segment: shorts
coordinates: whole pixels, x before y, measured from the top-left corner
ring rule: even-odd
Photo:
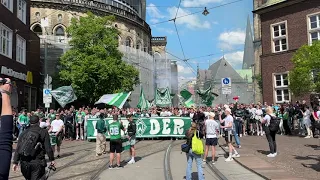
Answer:
[[[232,132],[230,131],[225,131],[225,139],[226,143],[232,143]]]
[[[110,153],[121,153],[122,151],[122,143],[120,139],[118,140],[110,140]]]
[[[206,138],[206,140],[205,144],[208,146],[216,146],[218,143],[218,139],[216,138]]]
[[[129,141],[130,146],[134,146],[136,143],[136,138],[134,137],[132,137]]]
[[[62,133],[59,133],[58,136],[52,135],[50,135],[51,146],[52,145],[53,146],[57,145],[56,146],[60,147],[62,143]],[[56,133],[51,133],[54,134]]]

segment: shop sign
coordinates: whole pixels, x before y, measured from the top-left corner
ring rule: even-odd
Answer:
[[[19,72],[17,72],[12,69],[8,68],[4,66],[2,66],[1,69],[1,74],[2,74],[12,77],[22,80],[26,81],[28,83],[33,84],[33,77],[32,72],[28,71],[27,74]]]

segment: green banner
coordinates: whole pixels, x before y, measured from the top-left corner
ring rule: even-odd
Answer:
[[[143,118],[135,119],[136,124],[137,128],[136,137],[139,138],[143,138],[164,137],[184,137],[185,135],[186,129],[187,131],[190,127],[192,122],[190,118],[180,117],[156,117],[152,118]],[[96,119],[88,119],[87,122],[87,138],[90,139],[95,139],[97,134],[96,126],[96,122],[100,119],[94,118]],[[120,118],[122,119],[120,120],[123,124],[126,129],[128,125],[128,120],[124,118]],[[113,121],[112,118],[107,118],[105,119],[106,123],[106,127],[107,126]],[[106,133],[106,134],[106,138],[108,139],[110,134]],[[121,134],[124,135],[124,133],[122,130]]]

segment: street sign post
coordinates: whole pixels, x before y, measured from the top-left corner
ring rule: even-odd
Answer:
[[[51,102],[52,104],[52,95],[50,93],[51,89],[43,89],[43,103],[45,104],[49,104],[49,107]]]
[[[229,95],[227,94],[231,94],[232,90],[231,82],[231,78],[227,77],[226,78],[222,78],[221,81],[222,94]]]

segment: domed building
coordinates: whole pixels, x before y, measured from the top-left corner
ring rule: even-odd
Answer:
[[[123,60],[135,66],[140,71],[139,78],[147,99],[153,99],[154,95],[154,89],[156,85],[155,74],[155,59],[153,55],[157,53],[163,55],[159,61],[164,64],[167,61],[164,53],[165,49],[161,52],[161,48],[156,48],[158,52],[153,52],[151,40],[152,38],[150,26],[145,22],[146,14],[146,0],[64,0],[31,0],[30,28],[41,38],[41,51],[42,59],[45,59],[43,66],[45,74],[54,75],[58,70],[57,63],[60,56],[70,48],[68,44],[70,38],[66,32],[66,28],[70,25],[72,18],[78,18],[86,15],[86,12],[90,11],[99,16],[114,15],[116,18],[114,25],[121,33],[119,36],[119,49],[124,55]],[[140,85],[132,92],[130,105],[135,107],[138,102],[140,93]],[[170,62],[168,68],[170,71]]]

